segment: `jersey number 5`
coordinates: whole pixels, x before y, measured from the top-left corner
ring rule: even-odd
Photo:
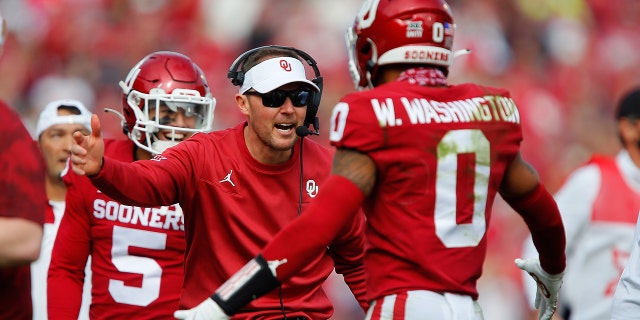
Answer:
[[[141,306],[147,306],[159,297],[160,289],[160,283],[163,271],[161,267],[154,259],[143,257],[128,255],[129,246],[158,250],[165,250],[167,234],[161,233],[115,226],[113,230],[112,261],[115,267],[122,272],[140,274],[143,279],[140,287],[127,286],[123,281],[111,279],[109,283],[109,292],[116,302],[126,304]]]

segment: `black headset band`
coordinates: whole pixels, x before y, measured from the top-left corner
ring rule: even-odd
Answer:
[[[268,45],[251,49],[245,52],[236,58],[232,64],[228,72],[227,77],[232,80],[236,79],[239,72],[243,71],[239,70],[246,59],[252,54],[257,51],[269,48],[277,48],[281,49],[290,50],[294,52],[307,62],[308,65],[312,67],[316,78],[322,78],[316,61],[307,53],[299,49],[293,47],[276,45]],[[238,84],[233,84],[238,86],[242,85],[242,83]]]

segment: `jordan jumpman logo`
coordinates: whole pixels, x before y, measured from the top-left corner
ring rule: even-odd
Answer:
[[[229,170],[231,171],[227,174],[225,178],[219,181],[220,183],[224,182],[228,182],[233,186],[235,187],[235,184],[231,181],[231,177],[233,170]]]

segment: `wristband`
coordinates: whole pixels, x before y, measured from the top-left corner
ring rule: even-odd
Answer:
[[[241,308],[255,299],[272,290],[280,285],[269,265],[262,255],[258,254],[255,258],[250,261],[241,269],[225,282],[215,293],[211,298],[220,306],[227,315],[233,315]]]

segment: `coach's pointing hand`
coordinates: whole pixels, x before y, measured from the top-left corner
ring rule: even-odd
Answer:
[[[101,128],[99,119],[97,115],[93,113],[91,120],[91,125],[92,131],[90,135],[85,136],[79,131],[75,132],[73,136],[75,143],[71,148],[71,154],[70,158],[72,163],[72,169],[76,174],[89,176],[96,175],[100,172],[102,165],[104,153],[104,141],[101,135]]]

